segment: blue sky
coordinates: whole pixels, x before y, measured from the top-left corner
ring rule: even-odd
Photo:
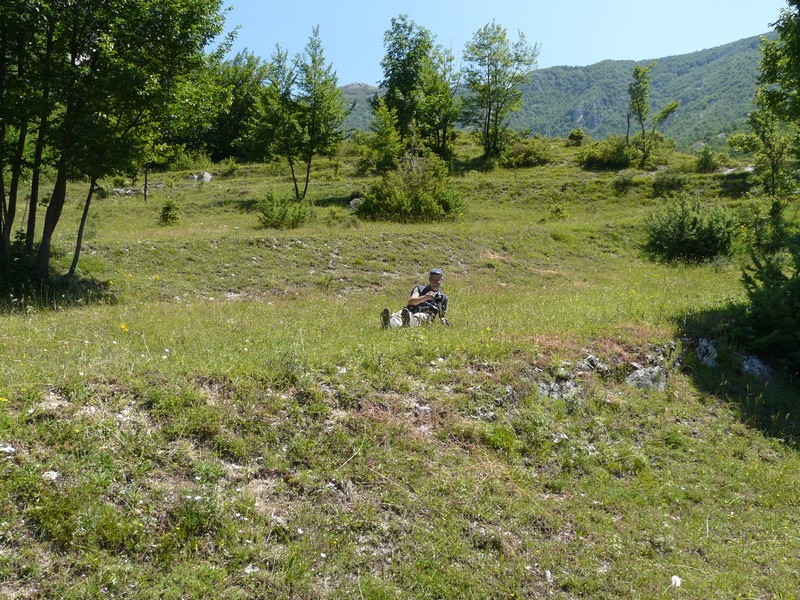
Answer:
[[[607,59],[639,61],[698,51],[767,32],[787,3],[783,0],[661,0],[656,7],[646,0],[404,0],[398,3],[375,0],[338,1],[332,0],[226,0],[228,30],[239,26],[234,52],[246,48],[267,61],[278,43],[293,56],[303,50],[314,26],[318,25],[326,59],[336,70],[340,85],[357,81],[375,85],[382,77],[380,62],[384,54],[383,35],[390,25],[391,18],[403,13],[432,32],[440,45],[451,48],[459,58],[465,45],[479,28],[493,20],[507,29],[511,38],[516,39],[517,31],[523,31],[528,41],[540,46],[538,66],[542,68],[558,65],[586,66]]]

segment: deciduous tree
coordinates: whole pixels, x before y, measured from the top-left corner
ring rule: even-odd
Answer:
[[[485,157],[499,157],[504,147],[510,112],[519,110],[522,96],[521,86],[529,82],[538,57],[538,45],[529,45],[523,32],[519,32],[517,41],[512,43],[509,39],[505,28],[493,21],[476,32],[464,51],[464,78],[469,94],[465,101],[467,123],[475,126],[480,135]]]

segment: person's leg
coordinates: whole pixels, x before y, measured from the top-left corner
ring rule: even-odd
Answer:
[[[389,328],[397,328],[403,326],[401,314],[400,312],[396,312],[390,316],[389,323]]]
[[[415,326],[432,323],[434,316],[427,313],[421,312],[412,315],[411,322],[411,326]]]

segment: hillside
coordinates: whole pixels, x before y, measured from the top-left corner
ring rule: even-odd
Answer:
[[[760,57],[759,40],[756,36],[721,46],[687,54],[657,59],[637,61],[605,61],[585,67],[552,67],[535,71],[531,83],[524,91],[522,110],[512,117],[512,126],[546,136],[563,137],[578,126],[593,138],[625,133],[625,116],[628,99],[627,88],[635,64],[658,63],[652,70],[651,102],[654,112],[675,98],[681,102],[681,108],[664,126],[665,133],[685,149],[698,141],[712,142],[719,134],[732,132],[741,128],[751,107],[750,101],[755,87]],[[377,88],[359,84],[342,88],[349,101],[356,100],[356,107],[347,123],[348,128],[365,129],[369,122],[369,109],[365,99],[377,92]]]
[[[744,211],[750,201],[731,191],[745,164],[732,162],[713,174],[693,173],[693,158],[677,154],[661,172],[586,172],[576,166],[580,149],[550,139],[554,162],[530,169],[461,172],[453,179],[468,211],[450,222],[404,224],[357,221],[347,202],[373,180],[357,171],[358,147],[349,144],[337,159],[317,162],[313,177],[314,220],[295,230],[259,229],[255,206],[266,194],[291,195],[287,166],[259,164],[220,169],[212,180],[198,184],[188,171],[154,174],[151,198],[114,194],[93,204],[79,270],[86,278],[46,296],[31,288],[0,295],[0,597],[19,599],[274,599],[768,598],[791,597],[798,589],[800,507],[797,391],[779,374],[768,384],[741,372],[736,349],[724,345],[714,324],[730,325],[743,298],[737,259],[694,265],[653,263],[641,251],[644,215],[666,201],[655,185],[659,177],[680,177],[687,193],[711,205]],[[434,264],[445,269],[451,325],[382,331],[378,317],[382,307],[398,308]],[[54,241],[56,267],[67,269],[87,183],[72,182],[62,223]],[[699,360],[694,341],[707,337],[717,340],[714,365]],[[158,219],[167,199],[178,204],[181,221],[162,227]],[[473,156],[479,149],[461,145],[458,156]],[[635,375],[653,374],[652,386]]]

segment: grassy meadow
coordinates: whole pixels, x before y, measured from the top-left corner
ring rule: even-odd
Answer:
[[[667,199],[652,192],[658,176],[673,175],[690,195],[740,212],[748,201],[730,191],[743,163],[706,175],[693,173],[694,158],[676,154],[661,172],[584,172],[576,165],[578,150],[552,139],[554,163],[520,170],[458,170],[453,180],[468,208],[456,221],[408,225],[357,221],[347,204],[372,181],[357,173],[352,149],[314,169],[312,221],[297,230],[260,230],[255,207],[265,193],[290,194],[291,182],[282,166],[230,165],[205,184],[188,180],[191,171],[151,174],[151,196],[110,196],[93,204],[79,266],[83,284],[4,299],[0,325],[0,597],[20,598],[792,598],[800,596],[800,510],[797,391],[779,372],[768,386],[738,372],[738,351],[720,342],[719,368],[707,367],[694,357],[693,342],[702,337],[721,338],[742,304],[741,256],[699,265],[662,264],[642,253],[644,216]],[[433,266],[444,268],[452,326],[383,331],[378,320],[382,307],[398,308]],[[75,184],[57,232],[55,264],[67,271],[86,187]],[[624,383],[634,364],[668,368],[665,390],[640,390]],[[169,196],[180,205],[180,223],[162,227],[158,214]],[[577,392],[551,398],[542,389],[569,380]],[[583,363],[591,354],[608,368],[594,370]]]

